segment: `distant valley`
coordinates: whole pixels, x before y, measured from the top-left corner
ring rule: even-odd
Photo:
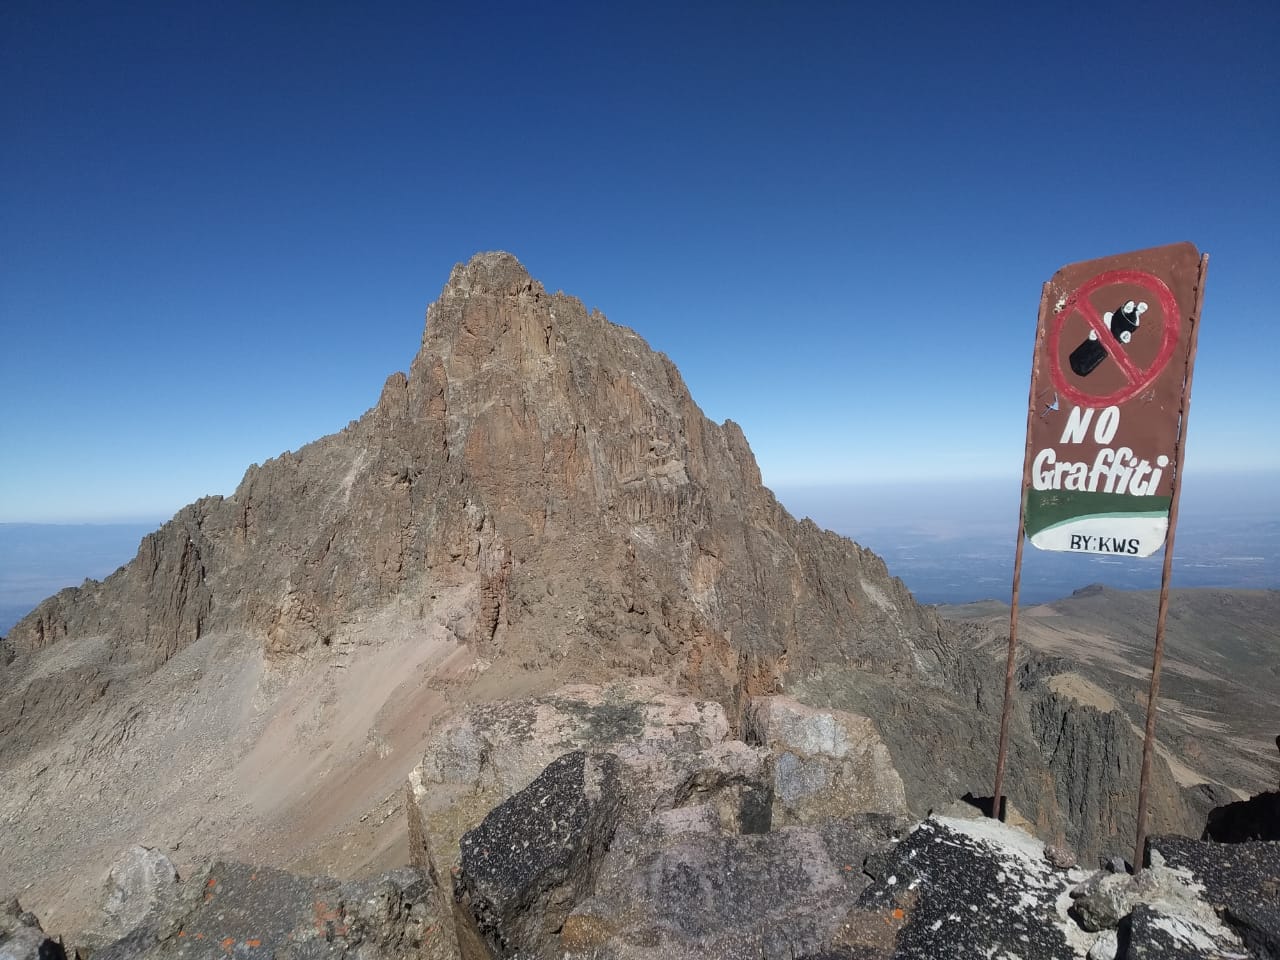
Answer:
[[[1240,799],[1277,781],[1276,737],[1280,736],[1280,720],[1274,708],[1280,701],[1280,590],[1173,589],[1168,611],[1158,726],[1159,738],[1180,758],[1167,757],[1176,778],[1186,787],[1209,780],[1235,785]],[[1159,591],[1119,591],[1095,585],[1081,589],[1064,599],[1021,609],[1018,636],[1025,647],[1061,661],[1063,672],[1052,679],[1057,692],[1085,706],[1106,710],[1118,708],[1138,730],[1144,723]],[[1010,608],[1005,602],[987,601],[938,609],[948,619],[981,623],[991,630],[982,648],[995,662],[1004,660]]]

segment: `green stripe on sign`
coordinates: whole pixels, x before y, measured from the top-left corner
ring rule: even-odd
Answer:
[[[1025,532],[1029,537],[1049,528],[1076,519],[1108,515],[1167,517],[1172,499],[1167,496],[1138,496],[1127,494],[1056,490],[1043,490],[1027,489],[1026,494]]]

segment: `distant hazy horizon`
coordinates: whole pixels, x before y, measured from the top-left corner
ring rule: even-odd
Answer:
[[[1010,598],[1018,493],[1017,478],[987,481],[778,487],[775,492],[790,512],[850,538],[884,558],[891,574],[902,579],[921,603],[947,604]],[[1175,544],[1173,586],[1280,589],[1280,473],[1195,474],[1188,472]],[[165,522],[168,518],[123,523],[87,524],[0,523],[0,636],[46,597],[89,578],[102,579],[133,558],[141,538]],[[1054,600],[1095,581],[1122,589],[1149,589],[1159,587],[1161,555],[1139,560],[1104,556],[1046,553],[1028,546],[1024,551],[1022,599],[1026,604]]]
[[[949,604],[988,599],[1010,600],[1018,509],[1018,476],[998,480],[926,484],[880,484],[783,488],[774,491],[791,512],[850,538],[884,557],[891,574],[902,579],[922,603]],[[1268,471],[1223,473],[1187,471],[1175,540],[1172,586],[1280,589],[1280,473]],[[1096,581],[1120,589],[1158,589],[1164,551],[1143,559],[1040,551],[1027,544],[1024,548],[1021,600],[1029,604],[1056,599]]]

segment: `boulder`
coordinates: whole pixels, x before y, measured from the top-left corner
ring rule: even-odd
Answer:
[[[871,949],[881,943],[884,927],[897,929],[892,956],[898,960],[985,960],[1007,955],[1025,960],[1044,960],[1085,956],[1097,937],[1081,931],[1067,915],[1068,890],[1085,875],[1082,871],[1054,869],[1044,858],[1044,845],[1028,835],[991,819],[974,820],[932,817],[922,823],[872,867],[876,877],[860,896],[844,937],[846,943]]]
[[[149,916],[167,907],[177,899],[179,891],[177,870],[168,857],[159,850],[135,844],[123,852],[110,868],[105,885],[105,892],[101,910],[100,931],[108,939],[118,939],[145,922]]]
[[[725,711],[718,703],[673,696],[636,681],[609,686],[569,685],[543,697],[475,705],[445,726],[434,736],[421,763],[411,773],[408,786],[411,859],[423,869],[446,869],[458,859],[461,836],[481,823],[489,811],[530,784],[555,757],[577,750],[614,754],[618,760],[623,799],[619,817],[635,826],[645,823],[656,811],[707,803],[715,804],[724,822],[747,832],[769,829],[771,782],[768,751],[732,739]]]
[[[600,868],[593,895],[579,903],[564,922],[555,955],[596,960],[693,960],[704,957],[759,957],[788,960],[832,943],[867,879],[862,868],[869,853],[887,843],[906,822],[882,814],[830,821],[819,827],[790,826],[759,835],[719,831],[711,808],[685,808],[656,818],[648,831],[621,828]]]
[[[864,812],[879,812],[906,815],[907,807],[903,782],[873,721],[867,717],[839,710],[812,708],[784,695],[754,698],[746,711],[745,734],[746,741],[770,748],[773,761],[773,800],[772,819],[775,824],[808,823],[829,817],[845,817]]]
[[[576,750],[553,761],[530,785],[495,808],[478,827],[462,837],[460,866],[453,885],[459,918],[459,937],[466,957],[559,956],[555,941],[570,909],[593,888],[595,868],[606,852],[616,830],[621,797],[618,759],[611,754],[595,755]]]

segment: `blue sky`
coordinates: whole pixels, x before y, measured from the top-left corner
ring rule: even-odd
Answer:
[[[484,249],[510,249],[551,289],[564,289],[639,332],[676,362],[708,416],[741,422],[770,484],[785,487],[990,476],[1017,485],[1039,285],[1063,263],[1187,239],[1211,254],[1187,470],[1280,470],[1280,328],[1275,287],[1280,280],[1280,5],[1272,3],[999,5],[721,4],[68,4],[11,0],[0,9],[0,90],[6,146],[0,153],[0,381],[0,522],[159,519],[205,493],[230,494],[246,467],[342,427],[374,403],[386,374],[409,367],[425,313],[454,263]]]

